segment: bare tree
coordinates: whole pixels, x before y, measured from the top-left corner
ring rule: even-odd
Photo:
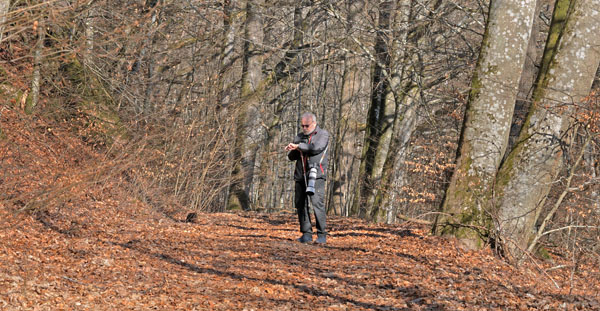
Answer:
[[[240,10],[237,0],[225,0],[223,3],[223,26],[224,26],[220,60],[219,80],[220,100],[220,106],[227,107],[230,103],[232,98],[232,94],[235,78],[232,78],[232,67],[237,57],[234,49],[235,49],[237,38],[236,34],[240,21]]]
[[[359,19],[363,18],[365,7],[364,1],[345,1],[346,9],[346,17],[344,21],[346,34],[344,44],[349,51],[343,52],[343,68],[341,92],[339,104],[337,111],[337,124],[334,137],[335,143],[334,157],[332,162],[333,172],[333,180],[330,184],[330,195],[329,209],[340,215],[348,215],[353,196],[352,195],[356,190],[356,177],[359,160],[357,152],[357,139],[360,135],[360,124],[364,122],[357,112],[357,108],[365,97],[361,95],[360,87],[364,85],[365,74],[361,74],[362,63],[360,57],[356,55],[361,51],[351,37],[357,37],[360,23]]]
[[[396,115],[396,106],[393,90],[399,87],[400,80],[399,71],[393,72],[388,71],[393,61],[400,61],[396,59],[392,60],[393,47],[389,45],[386,34],[394,26],[393,19],[395,17],[396,5],[395,1],[384,1],[379,4],[378,11],[379,15],[375,48],[374,70],[372,78],[372,101],[368,114],[365,141],[363,147],[363,154],[359,173],[359,177],[362,181],[355,196],[352,210],[352,214],[359,215],[363,218],[367,218],[371,214],[376,186],[380,181],[383,164],[389,150],[389,144],[392,138],[394,120]],[[395,64],[393,68],[401,69]]]
[[[261,109],[261,99],[255,92],[260,88],[259,84],[263,82],[262,70],[263,58],[263,50],[262,45],[264,33],[261,11],[265,1],[246,1],[246,17],[244,29],[244,49],[241,94],[241,103],[236,121],[237,131],[234,157],[240,160],[234,169],[234,175],[241,174],[243,183],[233,183],[229,203],[236,204],[231,197],[235,195],[239,207],[246,210],[250,209],[250,201],[249,194],[252,183],[257,153],[263,139],[264,129],[261,125],[262,118]]]
[[[453,4],[437,1],[427,2],[399,1],[381,3],[380,10],[378,36],[371,59],[374,63],[372,101],[367,122],[367,130],[364,142],[360,174],[361,185],[354,199],[353,212],[376,222],[393,222],[395,208],[391,208],[392,184],[396,184],[396,189],[401,189],[404,185],[394,182],[395,178],[403,179],[402,172],[395,173],[402,165],[407,154],[408,144],[417,126],[425,119],[421,117],[424,111],[433,114],[437,100],[433,100],[432,94],[435,87],[457,74],[458,70],[433,65],[448,56],[434,48],[451,36],[447,27],[448,19],[457,9]]]

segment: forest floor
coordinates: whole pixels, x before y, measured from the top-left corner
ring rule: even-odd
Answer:
[[[225,213],[199,213],[196,222],[185,222],[187,210],[153,206],[142,202],[122,187],[126,180],[120,175],[101,175],[98,170],[110,168],[110,162],[81,141],[66,128],[24,115],[10,108],[0,107],[0,169],[0,310],[600,310],[600,279],[599,262],[589,259],[579,261],[575,270],[570,258],[551,252],[552,261],[529,260],[519,268],[511,265],[488,250],[470,251],[461,248],[455,240],[430,235],[427,228],[415,224],[375,225],[351,218],[329,217],[329,235],[327,245],[301,244],[294,240],[299,236],[296,216],[292,213],[267,214],[247,212]]]

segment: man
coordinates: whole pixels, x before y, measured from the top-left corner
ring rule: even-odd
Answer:
[[[307,112],[302,115],[301,120],[302,131],[294,139],[292,143],[288,144],[285,148],[288,152],[288,158],[296,163],[294,175],[295,185],[295,204],[297,211],[302,236],[297,240],[302,243],[312,242],[313,234],[309,210],[309,201],[313,208],[315,216],[317,231],[317,238],[316,243],[322,244],[326,244],[326,212],[324,203],[325,191],[325,181],[328,161],[327,157],[327,153],[329,138],[329,133],[325,130],[320,128],[317,124],[315,115]],[[312,168],[316,168],[316,180],[314,180],[314,190],[309,187],[310,192],[307,194],[307,187],[311,184],[309,172]]]

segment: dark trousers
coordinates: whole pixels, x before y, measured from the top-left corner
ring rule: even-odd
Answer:
[[[312,228],[308,202],[310,199],[310,205],[313,208],[315,216],[317,230],[317,234],[322,235],[326,234],[326,213],[324,201],[325,193],[325,179],[316,179],[315,186],[315,194],[309,197],[306,193],[306,186],[304,181],[295,181],[295,206],[297,211],[300,227],[300,231],[303,233],[312,233]]]

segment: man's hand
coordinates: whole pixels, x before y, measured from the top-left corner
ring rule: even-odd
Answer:
[[[295,144],[292,143],[288,144],[285,148],[286,151],[297,150],[298,148],[298,144]]]

